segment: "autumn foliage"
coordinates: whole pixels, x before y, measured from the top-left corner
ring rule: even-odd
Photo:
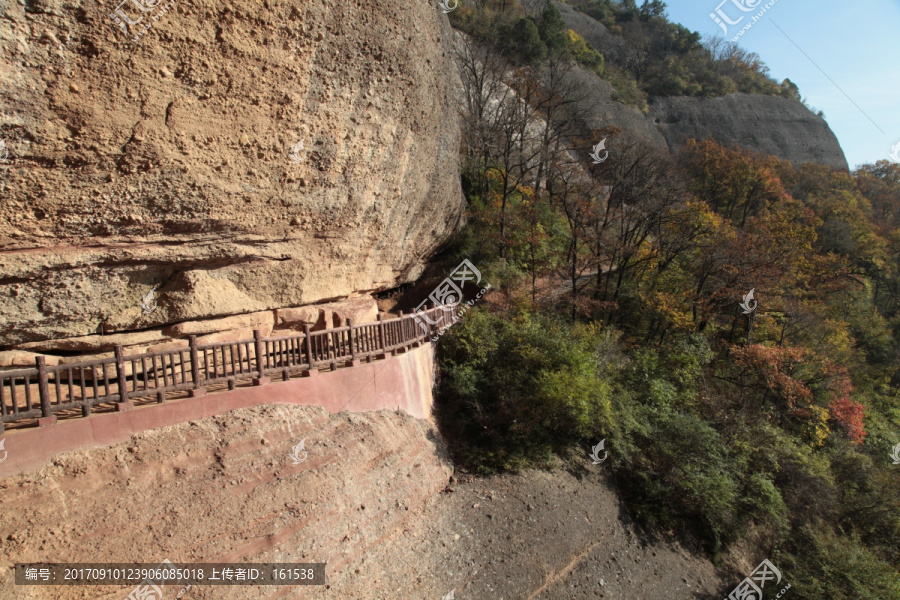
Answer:
[[[466,111],[464,140],[471,223],[451,252],[476,262],[500,293],[492,315],[470,320],[447,338],[441,395],[453,412],[459,460],[473,469],[490,471],[551,463],[550,457],[604,438],[616,457],[609,465],[631,513],[649,527],[693,537],[715,554],[740,541],[766,556],[778,547],[781,559],[812,592],[796,591],[798,598],[816,598],[819,590],[844,600],[868,597],[900,598],[895,582],[900,558],[900,483],[887,458],[900,426],[900,165],[881,162],[851,173],[813,164],[797,165],[712,141],[690,141],[674,156],[639,141],[614,126],[584,131],[578,90],[564,87],[565,58],[548,56],[544,67],[508,69],[505,81],[518,95],[504,96],[509,122],[480,119],[478,110]],[[564,356],[566,369],[523,387],[513,356]],[[482,83],[491,77],[489,52],[466,64]],[[589,150],[602,139],[609,157],[599,163],[589,158]],[[754,305],[749,313],[741,304],[752,289]],[[529,113],[523,98],[531,98],[540,108]],[[603,399],[603,417],[596,416],[596,398]],[[502,410],[487,410],[502,398]]]

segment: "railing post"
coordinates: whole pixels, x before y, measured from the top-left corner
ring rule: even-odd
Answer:
[[[356,357],[356,351],[354,343],[355,341],[353,333],[353,326],[352,319],[348,318],[347,320],[348,334],[348,338],[350,349],[350,361],[349,366],[356,366],[360,364]]]
[[[427,321],[428,325],[428,329],[426,333],[426,341],[434,335],[437,324],[431,322],[436,319],[434,319],[434,313],[433,312],[436,307],[436,303],[432,301],[427,304],[426,306],[430,305],[430,307],[425,310],[430,313],[430,317]]]
[[[56,423],[56,418],[52,413],[51,408],[46,361],[44,356],[37,356],[35,360],[38,373],[39,395],[41,406],[42,417],[38,419],[38,426],[44,426]],[[11,385],[15,385],[15,381],[11,379]]]
[[[304,333],[305,337],[305,350],[307,362],[311,369],[313,365],[313,358],[311,345],[311,341],[310,330],[308,324],[304,323],[303,328]]]
[[[133,404],[128,401],[128,396],[126,375],[125,368],[124,351],[121,345],[115,345],[114,350],[119,397],[119,401],[116,405],[116,410],[119,411],[129,410],[133,408]],[[107,368],[104,364],[103,369]],[[94,376],[96,377],[96,372]]]
[[[406,322],[405,318],[404,311],[400,310],[399,313],[399,322],[398,326],[400,347],[395,352],[402,353],[406,351],[407,338],[405,328]]]
[[[387,345],[385,335],[385,326],[383,320],[383,315],[379,313],[376,318],[378,325],[379,349],[382,351],[374,358],[379,359],[386,358],[386,351]]]
[[[189,335],[189,343],[191,366],[191,371],[193,383],[193,389],[189,391],[189,397],[196,397],[205,395],[206,389],[201,387],[200,383],[199,366],[199,356],[198,347],[195,335]]]
[[[254,331],[254,337],[257,360],[258,376],[253,379],[253,385],[259,386],[269,383],[270,381],[264,374],[265,365],[264,346],[260,330],[256,329]]]

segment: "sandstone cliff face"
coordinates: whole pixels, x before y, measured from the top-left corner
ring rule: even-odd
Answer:
[[[0,347],[38,340],[143,329],[189,320],[299,306],[392,287],[417,277],[425,258],[460,228],[464,207],[458,176],[458,140],[448,19],[430,1],[412,0],[374,5],[364,0],[251,3],[226,0],[167,3],[144,0],[145,14],[133,2],[121,7],[126,18],[141,22],[135,27],[113,22],[114,3],[73,5],[58,0],[8,4],[0,34],[5,64],[0,71],[0,102],[4,107],[0,131],[9,153],[0,175]],[[158,309],[145,315],[139,303],[153,289]]]
[[[594,121],[589,126],[615,125],[625,130],[627,135],[639,137],[654,145],[667,147],[673,152],[690,138],[701,140],[711,138],[725,145],[737,144],[743,148],[771,155],[794,163],[815,162],[847,170],[848,164],[836,137],[825,121],[796,101],[764,95],[735,94],[713,99],[690,97],[655,97],[650,99],[650,110],[646,117],[633,108],[614,101],[614,88],[594,74],[585,71],[581,76],[595,103],[593,111]],[[626,51],[621,39],[610,33],[604,25],[564,4],[555,2],[567,25],[609,60],[621,63]]]

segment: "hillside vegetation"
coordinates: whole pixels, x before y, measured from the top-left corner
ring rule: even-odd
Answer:
[[[693,96],[711,98],[737,92],[775,95],[802,101],[799,90],[788,78],[779,83],[769,76],[769,70],[758,55],[722,38],[701,39],[699,34],[667,19],[665,15],[666,4],[658,0],[646,0],[639,9],[634,0],[621,3],[610,0],[572,0],[567,4],[597,21],[593,26],[596,34],[589,41],[568,27],[555,5],[547,0],[526,0],[522,5],[504,0],[474,0],[449,13],[452,25],[482,41],[494,41],[507,57],[520,64],[535,66],[555,51],[564,49],[577,61],[605,78],[617,88],[620,101],[646,111],[648,96]]]
[[[470,258],[496,290],[488,308],[472,310],[440,341],[441,406],[456,456],[469,470],[491,472],[557,464],[605,439],[610,466],[630,512],[650,530],[696,540],[712,556],[727,562],[737,551],[773,561],[791,584],[791,598],[900,600],[900,465],[891,464],[890,449],[900,441],[900,165],[882,162],[849,173],[810,163],[801,166],[707,141],[691,141],[675,157],[644,145],[616,128],[585,131],[575,107],[578,90],[566,87],[560,74],[585,59],[576,38],[557,34],[552,7],[530,18],[521,7],[489,2],[453,17],[475,38],[459,50],[466,96],[463,155],[470,224],[451,251],[453,259]],[[594,2],[593,8],[612,7],[607,24],[647,35],[665,30],[663,17],[640,10],[625,19],[619,5]],[[669,53],[676,61],[704,55],[698,46]],[[649,76],[638,78],[642,92],[659,83]],[[609,58],[594,68],[610,70]]]

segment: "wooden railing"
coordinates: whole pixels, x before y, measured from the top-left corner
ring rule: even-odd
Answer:
[[[269,384],[271,375],[280,375],[285,381],[293,374],[313,375],[323,366],[335,367],[363,359],[378,359],[422,342],[452,322],[447,307],[434,307],[419,314],[428,318],[423,319],[415,314],[385,320],[379,315],[377,322],[355,325],[348,318],[346,326],[312,332],[305,325],[303,333],[266,339],[255,329],[254,339],[198,345],[195,336],[189,336],[189,347],[166,351],[126,355],[121,346],[115,346],[113,357],[48,367],[43,356],[36,357],[36,368],[0,372],[0,433],[8,423],[37,418],[39,426],[55,422],[57,413],[81,411],[81,416],[88,417],[96,405],[114,405],[119,410],[130,406],[133,399],[156,397],[157,402],[164,402],[167,393],[187,391],[189,396],[202,396],[210,386],[226,384],[232,390],[238,380],[251,379],[255,385]]]

